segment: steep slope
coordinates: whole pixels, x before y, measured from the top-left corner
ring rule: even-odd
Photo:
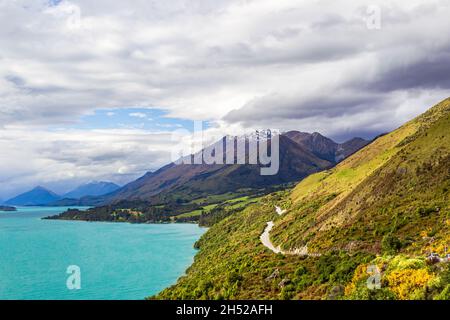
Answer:
[[[73,199],[77,199],[88,196],[100,196],[108,194],[117,190],[121,187],[111,182],[105,182],[101,181],[99,182],[93,182],[82,185],[71,191],[62,196],[64,198]]]
[[[19,195],[5,202],[5,204],[10,205],[21,205],[25,206],[38,205],[44,205],[58,200],[62,198],[58,195],[42,187],[38,186],[32,190]]]
[[[197,244],[200,249],[194,263],[176,285],[163,291],[157,298],[176,299],[405,299],[450,299],[450,264],[435,258],[427,260],[428,253],[433,252],[443,257],[450,242],[450,165],[450,99],[447,99],[419,117],[389,134],[382,136],[332,169],[306,178],[293,190],[267,196],[257,204],[214,225]],[[285,250],[302,249],[302,255],[277,255],[262,245],[259,238],[269,220],[276,223],[269,235],[275,247],[280,246]],[[379,276],[380,289],[374,290],[367,284],[370,276],[375,274]],[[275,213],[274,205],[282,206],[288,210],[282,217]],[[313,256],[303,254],[306,252],[318,253]]]
[[[430,217],[445,219],[448,209],[448,187],[450,176],[450,137],[449,100],[446,100],[426,113],[395,131],[379,138],[370,145],[331,170],[310,176],[298,185],[291,195],[292,211],[278,222],[273,231],[274,240],[286,247],[300,247],[306,245],[317,252],[334,248],[357,250],[366,250],[376,253],[380,253],[381,241],[380,236],[391,230],[393,235],[414,239],[414,247],[420,247],[424,245],[419,235],[426,221],[431,223]],[[422,219],[419,210],[436,210],[433,214]],[[445,222],[436,231],[445,231]],[[417,234],[409,234],[416,229]]]

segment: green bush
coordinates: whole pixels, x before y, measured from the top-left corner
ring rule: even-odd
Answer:
[[[437,300],[450,300],[450,285],[449,283],[439,295],[434,298]]]
[[[402,245],[402,242],[395,236],[391,234],[386,234],[383,238],[381,243],[383,252],[387,253],[388,254],[392,254],[397,252],[401,249]]]
[[[303,266],[300,266],[300,268],[299,266],[295,272],[295,276],[300,277],[305,274],[307,273],[307,269]]]
[[[432,207],[428,207],[430,208],[419,208],[417,209],[417,213],[418,213],[420,217],[426,217],[433,213],[437,211],[436,208]]]
[[[301,276],[301,278],[297,280],[296,285],[297,283],[297,289],[298,291],[302,291],[304,290],[313,284],[314,280],[310,275],[304,274],[306,275]]]

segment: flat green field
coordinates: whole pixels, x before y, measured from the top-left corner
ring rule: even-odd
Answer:
[[[190,212],[184,213],[176,216],[176,218],[183,218],[199,216],[203,213],[208,213],[215,208],[220,205],[225,205],[227,208],[232,209],[243,207],[251,203],[257,202],[259,198],[252,198],[249,196],[238,197],[240,198],[229,199],[221,203],[211,204]],[[230,196],[230,194],[223,195],[219,195],[215,198],[221,197],[226,198]],[[198,199],[198,201],[202,199]]]

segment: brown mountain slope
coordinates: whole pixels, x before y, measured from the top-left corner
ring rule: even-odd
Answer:
[[[289,138],[317,156],[332,162],[339,162],[368,144],[371,142],[360,138],[354,138],[341,144],[337,143],[330,139],[321,135],[322,134],[316,132],[311,134],[297,131],[291,131],[284,134]]]
[[[170,164],[155,172],[147,175],[129,184],[114,194],[110,201],[114,202],[122,200],[143,200],[166,199],[175,200],[181,198],[193,198],[206,194],[222,194],[244,188],[259,188],[301,180],[312,173],[331,167],[333,163],[320,158],[285,136],[280,136],[280,168],[277,175],[269,176],[261,176],[260,171],[261,165],[238,165],[176,164]]]

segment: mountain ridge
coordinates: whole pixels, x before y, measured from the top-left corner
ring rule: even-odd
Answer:
[[[331,162],[338,163],[359,149],[370,143],[370,141],[357,137],[351,139],[342,143],[337,143],[331,139],[324,136],[317,132],[311,133],[313,134],[297,131],[290,131],[285,133],[285,135],[311,152],[318,156]]]
[[[114,192],[121,187],[116,184],[111,182],[101,181],[93,181],[79,186],[73,190],[63,195],[62,198],[73,199],[79,199],[83,197],[90,196],[100,196],[108,194]]]
[[[41,186],[37,186],[31,190],[18,195],[6,201],[5,200],[5,204],[10,205],[22,205],[26,206],[39,205],[44,205],[61,199],[61,197],[55,193]]]
[[[81,185],[69,192],[63,195],[59,195],[52,191],[42,186],[38,186],[30,190],[20,194],[4,202],[4,204],[29,206],[34,205],[41,206],[43,205],[56,206],[77,205],[80,201],[81,198],[90,199],[97,199],[97,197],[101,197],[111,193],[119,189],[121,187],[111,182],[99,181],[94,181],[89,183]]]
[[[322,158],[314,153],[315,149],[298,143],[285,134],[280,134],[280,141],[281,161],[280,171],[276,176],[268,177],[262,177],[259,172],[260,165],[210,165],[204,164],[192,165],[171,163],[152,173],[148,173],[136,180],[129,183],[112,194],[104,203],[126,200],[168,201],[176,197],[183,198],[183,194],[190,193],[200,196],[206,192],[213,190],[218,193],[222,193],[241,188],[254,188],[260,186],[276,185],[300,180],[312,173],[333,166],[335,162]],[[338,144],[330,139],[333,151],[337,156],[339,145],[346,156],[354,152],[369,142],[361,139],[358,143],[343,145]],[[246,158],[250,157],[247,144]],[[223,143],[227,137],[216,143]],[[225,148],[224,154],[228,153]]]

